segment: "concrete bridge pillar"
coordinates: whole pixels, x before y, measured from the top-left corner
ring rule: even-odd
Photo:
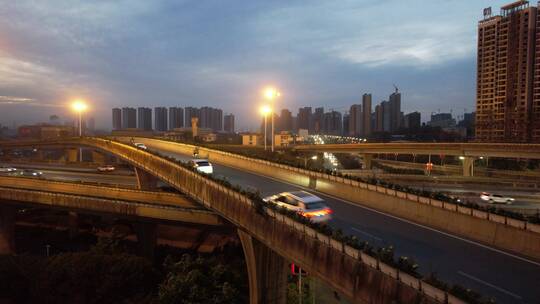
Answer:
[[[79,220],[78,213],[70,211],[68,213],[68,220],[69,238],[71,239],[78,235],[79,229],[78,231],[79,225]]]
[[[78,158],[78,153],[80,152],[76,149],[72,149],[74,148],[70,149],[66,149],[65,152],[65,156],[66,162],[77,162]]]
[[[474,162],[475,158],[473,157],[465,157],[462,159],[463,165],[463,176],[467,177],[471,177],[474,176]]]
[[[363,165],[364,163],[363,169],[367,170],[371,170],[372,168],[372,166],[373,154],[369,154],[363,153],[365,154],[361,154],[361,155],[363,159]]]
[[[0,209],[0,255],[12,254],[15,253],[14,231],[15,225],[15,207],[11,206],[2,206]]]
[[[248,274],[250,298],[250,304],[286,304],[287,282],[287,263],[285,259],[257,240],[253,238],[247,233],[238,228],[238,234],[244,251]]]
[[[138,222],[134,224],[134,229],[137,236],[137,240],[139,249],[139,253],[143,256],[153,261],[154,257],[154,253],[157,239],[157,225],[153,223]]]
[[[149,190],[147,191],[155,190],[157,187],[157,183],[158,179],[152,175],[143,170],[139,168],[135,167],[135,171],[137,179],[137,184],[139,189],[142,190]]]

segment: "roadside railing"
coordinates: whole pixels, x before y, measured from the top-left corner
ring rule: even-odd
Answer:
[[[339,176],[296,167],[265,160],[245,156],[229,152],[186,144],[158,139],[152,139],[156,140],[179,145],[193,149],[198,148],[200,152],[221,154],[222,155],[236,158],[240,160],[257,163],[272,167],[283,169],[312,178],[319,179],[325,179],[331,181],[365,189],[404,199],[463,214],[469,215],[473,217],[493,222],[536,233],[540,233],[540,218],[532,217],[534,222],[538,219],[539,223],[533,222],[518,218],[521,215],[501,210],[493,209],[483,210],[478,206],[461,204],[456,201],[445,201],[428,196],[419,195],[419,192],[430,193],[426,191],[417,191],[408,188],[409,192],[398,190],[383,186],[376,181],[374,183],[370,183],[349,177]]]

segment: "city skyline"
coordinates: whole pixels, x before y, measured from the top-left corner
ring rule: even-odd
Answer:
[[[491,6],[496,10],[506,1],[491,1],[440,3],[426,3],[422,12],[415,10],[416,6],[395,2],[391,11],[386,10],[387,3],[370,2],[337,4],[330,16],[320,18],[320,12],[328,9],[328,4],[318,2],[307,8],[294,3],[275,5],[259,2],[241,7],[216,5],[216,7],[186,3],[181,14],[177,16],[167,11],[178,11],[179,5],[165,1],[154,3],[131,3],[129,12],[123,10],[120,4],[81,4],[67,13],[53,4],[36,4],[23,1],[3,6],[0,10],[3,39],[0,56],[0,75],[5,80],[0,86],[0,122],[6,125],[25,120],[44,121],[52,113],[64,117],[71,115],[62,107],[75,96],[87,99],[99,127],[111,128],[109,111],[111,107],[148,105],[170,107],[176,104],[207,105],[222,108],[237,115],[237,129],[255,129],[258,123],[257,107],[245,107],[260,102],[260,89],[270,84],[280,88],[283,94],[278,111],[283,108],[294,109],[304,106],[332,108],[342,112],[352,104],[361,103],[362,93],[372,93],[374,105],[386,98],[394,83],[399,87],[408,106],[404,113],[422,109],[423,118],[436,111],[461,113],[474,110],[475,98],[476,24],[484,7]],[[204,17],[211,8],[219,8],[223,16],[215,16],[210,23]],[[421,25],[413,19],[402,16],[425,16]],[[305,37],[303,43],[294,44],[295,36]],[[25,26],[16,19],[24,13]],[[140,21],[149,19],[162,21],[147,24]],[[25,116],[15,116],[21,108],[25,110]],[[56,59],[58,51],[65,55],[61,61]],[[44,37],[39,37],[40,29],[48,31]],[[224,47],[210,48],[208,44],[216,44]],[[397,31],[394,19],[401,23]],[[186,29],[196,27],[195,33]],[[367,18],[378,14],[381,18]]]

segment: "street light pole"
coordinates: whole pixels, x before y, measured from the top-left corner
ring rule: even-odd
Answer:
[[[263,92],[263,95],[267,100],[272,102],[277,98],[281,96],[281,93],[276,90],[276,89],[269,87]],[[271,130],[271,137],[272,135],[271,142],[271,151],[274,152],[274,145],[275,137],[274,120],[273,109],[275,108],[275,104],[272,104],[272,111],[269,112],[270,115],[272,115],[271,120],[271,125],[272,123]]]
[[[82,124],[82,112],[86,110],[87,110],[87,104],[82,100],[75,100],[72,104],[71,106],[74,111],[78,113],[79,117],[79,137],[83,138],[82,137],[83,135]],[[83,147],[79,148],[79,156],[81,163],[82,161],[82,148]]]
[[[271,125],[272,130],[271,147],[271,151],[274,152],[274,136],[275,138],[274,131],[274,113],[272,112],[270,113],[271,117],[271,123],[272,127]]]
[[[79,137],[83,138],[82,137],[83,132],[82,129],[82,111],[79,111]],[[80,146],[79,151],[79,157],[81,163],[83,159],[83,157],[82,146],[81,148]]]
[[[266,152],[267,148],[267,116],[265,113],[264,118],[264,149]]]

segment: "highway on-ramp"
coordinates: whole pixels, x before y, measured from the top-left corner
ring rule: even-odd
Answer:
[[[421,273],[435,272],[437,276],[447,282],[453,282],[480,292],[484,295],[496,298],[498,303],[540,303],[540,263],[492,248],[419,225],[327,195],[315,192],[319,196],[334,210],[334,218],[330,224],[341,229],[348,234],[352,234],[377,246],[394,246],[396,255],[414,258],[420,266]],[[307,189],[268,177],[213,163],[215,175],[220,176],[247,189],[257,190],[264,196],[286,191],[302,189],[314,193],[312,189]],[[192,156],[177,153],[172,144],[170,149],[165,150],[162,148],[159,152],[184,161],[190,160]],[[155,149],[150,141],[145,142],[149,149]]]

